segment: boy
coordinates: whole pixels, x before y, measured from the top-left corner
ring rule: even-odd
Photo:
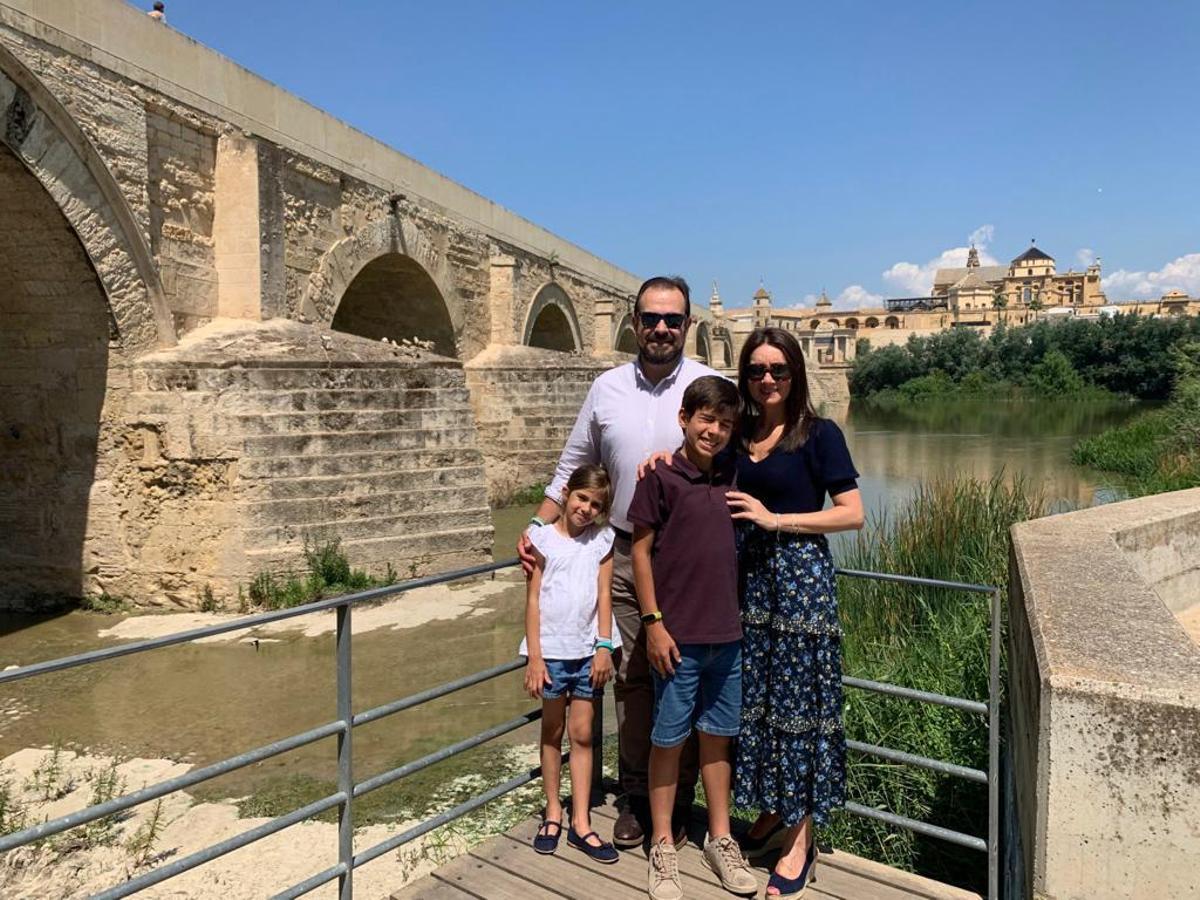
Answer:
[[[715,459],[729,442],[741,402],[735,384],[716,375],[697,378],[685,391],[679,416],[685,442],[670,464],[648,472],[637,487],[628,514],[635,527],[631,554],[637,595],[645,628],[648,658],[654,671],[655,701],[650,760],[650,798],[652,833],[648,882],[651,900],[679,900],[683,897],[671,824],[681,749],[694,724],[699,734],[701,775],[708,803],[709,838],[704,847],[704,859],[726,889],[735,893],[755,893],[757,884],[730,831],[731,738],[739,731],[741,699],[741,643],[734,530],[725,494],[735,486],[732,459]]]

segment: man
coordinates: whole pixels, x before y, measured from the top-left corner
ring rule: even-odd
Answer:
[[[614,827],[613,843],[624,848],[640,845],[649,824],[648,773],[654,693],[646,651],[645,636],[635,591],[631,559],[631,524],[627,514],[637,481],[637,466],[655,451],[678,449],[682,441],[679,411],[684,391],[698,377],[718,374],[708,367],[682,356],[691,319],[689,287],[681,277],[656,276],[641,284],[634,305],[634,326],[639,350],[636,360],[599,375],[590,389],[560,457],[554,477],[532,523],[553,522],[561,513],[558,501],[570,472],[584,463],[603,463],[614,485],[610,521],[615,531],[612,599],[623,646],[614,684],[618,723],[620,785],[627,799]],[[699,766],[694,737],[685,749],[681,763],[674,831],[677,845],[686,839],[685,824],[692,804]],[[528,572],[533,560],[526,534],[521,537],[516,550]]]

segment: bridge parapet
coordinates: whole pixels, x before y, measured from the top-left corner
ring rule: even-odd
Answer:
[[[1057,899],[1139,897],[1200,897],[1196,864],[1200,851],[1200,630],[1188,631],[1183,624],[1200,605],[1200,488],[1120,503],[1024,523],[1014,527],[1009,596],[1010,612],[1008,717],[1011,777],[1006,896]]]

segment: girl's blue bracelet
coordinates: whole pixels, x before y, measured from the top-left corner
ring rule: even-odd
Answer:
[[[613,644],[611,640],[597,638],[594,642],[594,649],[599,649],[601,648],[606,649],[610,652],[613,652],[614,648]]]

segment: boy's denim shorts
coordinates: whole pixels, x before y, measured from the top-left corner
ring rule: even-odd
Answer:
[[[718,644],[679,644],[681,661],[675,664],[673,675],[664,677],[652,669],[655,692],[655,708],[651,742],[658,747],[673,747],[685,741],[694,727],[701,732],[716,736],[736,736],[740,730],[742,658],[741,641]]]
[[[545,664],[552,683],[543,689],[543,699],[556,699],[566,695],[582,699],[590,699],[603,695],[603,689],[593,689],[591,681],[592,656],[580,659],[546,659]]]

